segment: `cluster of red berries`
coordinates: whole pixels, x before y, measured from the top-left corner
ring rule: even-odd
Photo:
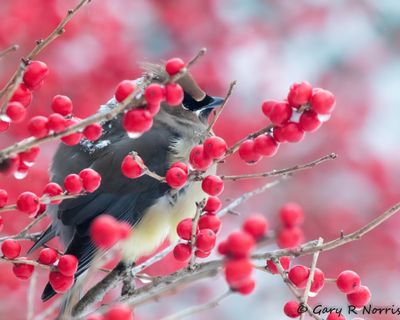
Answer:
[[[177,227],[177,233],[180,238],[186,242],[180,243],[176,245],[173,251],[174,256],[177,260],[185,262],[189,260],[192,254],[192,248],[195,249],[194,255],[199,258],[205,258],[209,256],[216,243],[216,236],[221,227],[221,222],[217,214],[221,207],[221,202],[218,197],[210,196],[207,201],[203,209],[203,211],[199,219],[196,227],[195,242],[191,243],[193,220],[189,218],[182,220]]]
[[[255,214],[245,220],[242,226],[242,230],[233,232],[223,241],[219,244],[218,249],[219,253],[224,255],[226,258],[224,265],[225,278],[229,286],[234,290],[243,295],[251,294],[255,287],[255,282],[252,277],[253,265],[250,259],[250,256],[255,246],[256,242],[262,239],[268,231],[269,225],[265,217],[259,214]]]
[[[274,156],[277,152],[280,143],[287,142],[299,142],[304,138],[305,132],[312,132],[318,129],[324,121],[328,120],[335,105],[335,96],[330,92],[326,90],[318,88],[313,88],[308,82],[304,81],[299,83],[295,83],[291,86],[286,100],[281,101],[275,100],[271,100],[265,101],[262,105],[262,111],[274,125],[270,133],[260,135],[254,139],[250,139],[243,142],[240,146],[238,152],[240,157],[248,163],[256,163],[264,156],[269,157]]]
[[[153,117],[159,112],[161,103],[165,102],[172,107],[180,105],[183,100],[184,94],[182,87],[176,83],[170,82],[165,85],[156,83],[153,83],[147,86],[144,93],[144,98],[147,105],[143,108],[137,108],[129,110],[124,114],[123,125],[126,131],[133,134],[142,133],[149,130],[152,126],[153,122]],[[115,93],[115,98],[118,102],[122,102],[129,97],[135,92],[136,86],[135,81],[125,80],[118,84]],[[171,77],[181,71],[185,66],[184,62],[178,58],[174,58],[167,61],[165,65],[166,72]]]
[[[94,314],[90,315],[85,319],[88,320],[133,320],[133,312],[128,305],[124,304],[117,304],[110,306],[107,311],[103,314]]]
[[[96,246],[101,249],[105,250],[110,248],[115,245],[118,241],[123,240],[128,238],[132,232],[131,227],[127,222],[121,221],[116,220],[113,216],[107,215],[102,215],[95,218],[92,223],[90,227],[90,233],[91,239]]]
[[[280,248],[292,248],[297,246],[301,244],[304,239],[304,235],[302,230],[300,227],[304,220],[304,213],[302,207],[296,203],[287,203],[279,210],[279,216],[282,226],[277,232],[276,241]]]

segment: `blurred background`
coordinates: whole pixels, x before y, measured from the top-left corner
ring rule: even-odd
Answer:
[[[335,0],[329,1],[307,0],[230,0],[135,0],[94,0],[69,23],[65,33],[39,56],[51,69],[44,87],[34,93],[34,100],[29,109],[29,116],[51,114],[50,101],[55,94],[65,94],[72,98],[77,117],[87,117],[112,96],[116,85],[123,79],[132,79],[140,76],[137,61],[159,61],[178,56],[188,60],[202,47],[208,47],[208,54],[191,69],[197,80],[210,94],[224,96],[232,79],[238,81],[232,98],[214,130],[231,144],[245,135],[262,127],[266,121],[261,111],[262,100],[286,98],[289,86],[296,81],[307,80],[315,86],[326,88],[337,96],[337,106],[330,120],[316,133],[310,134],[300,143],[283,145],[273,159],[265,159],[255,166],[246,166],[236,155],[219,169],[224,173],[258,172],[306,162],[331,152],[338,153],[339,159],[302,173],[238,208],[242,216],[225,216],[219,240],[238,226],[243,217],[252,212],[259,212],[268,217],[272,226],[278,226],[277,212],[286,201],[296,201],[304,207],[306,218],[304,229],[307,241],[320,236],[327,240],[337,237],[342,229],[346,234],[363,225],[400,199],[399,107],[400,103],[400,3],[396,0]],[[318,265],[331,278],[346,268],[356,270],[373,293],[372,304],[388,306],[400,304],[399,284],[400,242],[398,235],[400,217],[395,217],[362,239],[330,252],[321,254]],[[2,0],[0,4],[0,49],[17,42],[21,48],[0,61],[0,85],[4,85],[17,67],[19,58],[32,49],[35,40],[45,37],[77,1],[37,0]],[[193,317],[193,319],[285,319],[281,308],[292,295],[279,278],[263,273],[257,273],[257,288],[251,296],[230,296],[218,307]],[[157,319],[192,305],[206,302],[226,289],[225,281],[219,277],[200,282],[158,302],[136,310],[136,319]],[[10,264],[0,263],[0,319],[26,319],[25,307],[27,284],[13,277]],[[56,143],[43,145],[38,161],[23,181],[0,175],[0,187],[10,192],[11,204],[22,191],[40,192],[48,180],[48,166],[56,147]],[[310,300],[311,304],[343,306],[347,301],[332,283],[327,285],[318,296]],[[19,232],[29,219],[17,212],[3,213],[5,227],[0,236]],[[232,198],[263,183],[259,181],[228,182],[222,199]],[[25,122],[0,135],[0,148],[28,136]],[[38,298],[48,275],[40,271],[36,307],[38,311],[45,307]],[[169,257],[168,268],[155,266],[148,273],[172,271],[176,266]],[[393,319],[393,316],[364,316],[363,319]],[[296,259],[296,263],[311,263],[309,258]]]

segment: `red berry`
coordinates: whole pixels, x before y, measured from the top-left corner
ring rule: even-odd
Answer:
[[[58,95],[54,96],[51,103],[51,107],[54,112],[63,115],[61,116],[66,116],[72,113],[73,107],[73,106],[72,102],[70,98],[64,95]]]
[[[54,290],[58,293],[63,293],[70,289],[74,283],[74,277],[72,276],[67,276],[57,271],[51,271],[49,275],[49,280],[50,284]]]
[[[99,124],[95,123],[90,125],[89,125],[83,130],[83,134],[85,137],[87,139],[91,141],[95,141],[99,139],[101,137],[102,133],[102,126]]]
[[[304,137],[304,132],[301,128],[299,124],[294,122],[289,122],[282,126],[282,136],[284,140],[288,142],[292,142],[292,143],[301,141]]]
[[[222,206],[221,202],[219,198],[215,196],[209,196],[203,210],[208,212],[210,213],[214,213],[220,210]]]
[[[197,249],[199,250],[195,250],[195,256],[199,258],[207,258],[209,255],[210,257],[211,251],[204,251]]]
[[[192,250],[191,246],[189,244],[185,244],[182,243],[178,244],[174,247],[173,254],[176,260],[184,262],[189,260],[191,256]]]
[[[204,252],[208,252],[212,250],[214,248],[216,241],[216,234],[210,229],[201,229],[197,235],[195,244],[198,249]]]
[[[221,242],[220,242],[217,249],[219,254],[223,255],[227,255],[229,252],[228,244],[227,241],[223,241]]]
[[[125,80],[121,82],[120,82],[117,87],[115,93],[115,98],[118,102],[122,102],[123,101],[130,95],[134,92],[136,86],[134,81],[129,80]]]
[[[145,99],[148,105],[159,105],[161,101],[165,100],[165,88],[160,85],[160,84],[153,83],[146,87],[144,94],[145,98]]]
[[[318,119],[318,114],[311,110],[307,110],[309,111],[306,111],[300,116],[299,123],[300,128],[306,132],[312,132],[316,130],[321,126],[322,122]]]
[[[7,204],[8,200],[8,194],[6,190],[2,189],[0,189],[0,208],[2,208]]]
[[[42,138],[48,135],[49,131],[48,126],[47,128],[48,120],[46,117],[42,116],[35,116],[29,120],[27,127],[29,134],[35,137],[36,138]]]
[[[349,304],[354,306],[357,308],[361,308],[366,305],[370,301],[371,297],[371,293],[368,287],[364,286],[360,286],[355,290],[351,293],[347,294],[347,299]]]
[[[264,156],[271,157],[275,155],[277,153],[279,145],[271,135],[266,134],[258,136],[254,140],[253,151]]]
[[[224,188],[224,183],[222,179],[218,176],[214,175],[208,175],[203,179],[202,183],[202,187],[203,191],[209,195],[213,196],[217,196],[221,194],[223,192]]]
[[[36,159],[40,151],[40,147],[36,146],[33,147],[25,151],[19,153],[19,157],[22,162],[31,163],[33,163]]]
[[[313,279],[311,284],[310,291],[314,293],[318,293],[323,287],[325,282],[325,276],[323,272],[318,268],[315,268],[314,273]]]
[[[183,100],[184,94],[182,87],[179,84],[175,83],[168,83],[165,87],[165,95],[166,103],[170,106],[177,106],[181,104]]]
[[[262,155],[254,151],[254,141],[252,140],[245,140],[239,147],[238,152],[241,159],[250,164],[254,164],[259,161],[262,157]]]
[[[277,101],[272,107],[270,111],[268,116],[271,122],[276,125],[280,125],[286,123],[291,117],[292,113],[292,109],[287,102],[283,101]]]
[[[45,212],[47,208],[47,205],[43,203],[40,203],[39,209],[34,217],[35,218],[39,216]]]
[[[329,91],[321,89],[316,89],[313,94],[311,98],[311,106],[312,108],[316,113],[325,115],[326,114],[330,114],[333,110],[335,106],[336,99],[334,95]]]
[[[123,304],[118,304],[111,306],[108,310],[104,315],[104,320],[133,320],[133,313],[131,309],[127,305]]]
[[[227,144],[224,139],[221,138],[216,136],[214,136],[205,140],[203,144],[204,148],[204,154],[209,157],[213,159],[218,159],[224,156],[227,150]]]
[[[43,191],[43,194],[46,194],[52,197],[59,195],[63,193],[63,189],[62,188],[59,184],[53,182],[49,182],[45,187]],[[55,200],[51,201],[51,204],[58,204],[62,202],[62,200]]]
[[[15,276],[19,279],[24,280],[28,280],[32,275],[34,270],[34,266],[29,264],[21,263],[17,263],[19,264],[14,264],[13,268],[13,272]]]
[[[293,267],[289,270],[288,276],[289,280],[298,288],[305,288],[310,274],[310,269],[302,265],[297,265]]]
[[[179,58],[174,58],[170,59],[166,62],[165,67],[166,72],[171,76],[172,76],[180,72],[185,66],[185,64],[183,60]]]
[[[175,168],[176,167],[182,169],[187,175],[189,171],[187,164],[186,166],[186,163],[182,162],[181,162],[176,162],[171,165],[171,168]]]
[[[360,276],[356,273],[354,271],[348,270],[344,270],[346,271],[341,272],[337,278],[336,281],[337,286],[341,292],[348,294],[351,293],[360,287],[361,283]]]
[[[132,232],[132,227],[128,222],[122,221],[123,222],[119,222],[120,239],[123,240],[128,239]]]
[[[278,274],[279,272],[277,267],[271,258],[266,262],[266,268],[273,274]],[[284,256],[280,258],[279,261],[283,269],[284,270],[288,270],[290,266],[290,257],[286,256]]]
[[[112,247],[120,238],[120,230],[119,225],[117,221],[114,217],[107,215],[101,215],[94,219],[91,225],[90,230],[90,235],[92,240],[96,246],[102,249],[108,249]]]
[[[128,178],[136,178],[140,177],[143,173],[143,169],[142,168],[143,162],[141,158],[137,156],[136,157],[136,161],[131,155],[127,155],[123,160],[122,164],[121,165],[121,170],[124,176]]]
[[[18,197],[16,203],[17,209],[22,212],[26,213],[30,215],[35,214],[39,209],[40,204],[40,200],[38,196],[35,194],[31,192],[22,192]]]
[[[7,121],[0,119],[0,132],[4,132],[4,131],[8,130],[9,126],[10,126],[10,122],[8,121]]]
[[[4,222],[2,217],[0,215],[0,232],[3,230],[4,226]]]
[[[185,171],[180,168],[176,167],[171,167],[166,173],[166,177],[165,177],[167,184],[173,188],[178,189],[182,188],[186,183],[187,181],[187,174]]]
[[[272,110],[275,105],[276,104],[281,102],[282,101],[274,100],[269,100],[264,102],[263,102],[262,106],[262,110],[265,116],[269,117],[270,114]]]
[[[75,132],[61,138],[61,141],[65,144],[71,146],[73,146],[79,143],[82,137],[83,136],[81,132]],[[66,119],[66,127],[74,126],[74,125],[78,124],[80,119],[76,118]]]
[[[289,105],[293,107],[298,108],[303,105],[307,104],[310,100],[312,95],[312,86],[308,82],[304,81],[303,82],[295,83],[291,86],[288,94],[287,98]]]
[[[191,151],[189,157],[189,161],[192,167],[197,170],[201,170],[203,171],[207,169],[212,163],[212,158],[209,157],[205,155],[204,150],[204,146],[202,145],[196,145]]]
[[[296,301],[288,301],[284,306],[284,311],[285,315],[291,318],[296,318],[300,316],[299,310],[300,304]]]
[[[88,168],[87,168],[80,171],[79,176],[82,180],[82,184],[85,191],[90,193],[93,192],[98,189],[101,183],[101,175],[96,171],[92,169]]]
[[[291,228],[286,227],[282,229],[278,232],[277,239],[277,243],[280,248],[293,248],[299,245],[303,242],[304,238],[304,236],[303,232],[300,228],[296,227]]]
[[[17,101],[15,102],[20,102],[24,107],[28,107],[32,100],[32,94],[31,90],[27,88],[27,86],[23,83],[21,83],[14,92],[10,100],[12,102]]]
[[[53,131],[57,133],[62,131],[65,130],[65,129],[67,125],[67,119],[63,118],[65,117],[58,113],[53,113],[48,117],[48,121],[47,125],[48,129]]]
[[[250,278],[252,273],[253,265],[249,259],[235,259],[233,260],[228,260],[225,264],[225,278],[227,282],[231,288],[237,288],[241,286],[246,284]]]
[[[235,287],[235,291],[241,294],[242,295],[248,295],[252,293],[254,291],[255,287],[255,280],[251,278],[250,279],[246,279],[248,280],[243,284],[236,288]]]
[[[78,194],[82,191],[83,187],[82,180],[79,175],[75,174],[68,174],[64,180],[64,187],[66,191],[70,194]]]
[[[149,130],[152,127],[153,123],[153,118],[151,114],[148,110],[142,109],[132,109],[125,113],[123,120],[123,125],[125,130],[128,132],[142,133]]]
[[[87,320],[104,320],[104,319],[103,315],[99,314],[93,314],[89,315],[86,319]]]
[[[273,136],[276,141],[280,143],[281,143],[288,142],[283,134],[283,127],[278,126],[274,126],[273,129]]]
[[[341,314],[334,311],[330,313],[329,313],[326,319],[327,320],[346,320],[344,316]],[[355,320],[357,319],[352,319]]]
[[[16,123],[20,122],[25,118],[26,114],[26,110],[24,106],[21,103],[17,102],[11,102],[7,105],[6,109],[6,113],[7,115],[11,120],[12,122]]]
[[[215,215],[210,214],[206,214],[201,216],[198,223],[200,231],[202,229],[211,229],[214,233],[218,233],[221,227],[221,221],[219,217]]]
[[[56,262],[58,258],[58,254],[57,251],[51,248],[45,248],[41,250],[39,254],[38,261],[39,263],[47,265],[52,265]]]
[[[57,266],[60,273],[66,276],[73,276],[76,272],[78,268],[78,260],[74,255],[70,255],[68,254],[61,257],[60,258]]]
[[[268,222],[266,218],[262,215],[258,214],[253,214],[253,215],[246,219],[243,224],[243,230],[254,237],[256,240],[259,239],[265,235],[268,229]]]
[[[39,61],[32,61],[27,67],[23,76],[23,80],[26,86],[31,89],[34,89],[41,85],[41,84],[49,72],[47,65],[43,62]]]
[[[177,230],[176,230],[179,237],[184,240],[189,240],[191,239],[192,231],[192,219],[188,218],[179,222],[179,223],[177,226]],[[197,229],[196,234],[198,234],[199,228],[197,225]]]
[[[227,243],[228,251],[229,255],[237,259],[248,257],[250,255],[251,251],[254,247],[255,243],[254,238],[249,234],[245,232],[241,231],[234,231],[229,235],[227,239]]]
[[[1,245],[1,249],[3,254],[5,258],[10,259],[14,259],[18,257],[20,255],[21,251],[21,246],[19,242],[15,240],[11,239],[6,239]]]
[[[297,226],[302,224],[304,220],[304,213],[302,207],[296,203],[286,203],[280,210],[279,215],[280,213],[280,219],[283,225],[287,227],[292,227]]]

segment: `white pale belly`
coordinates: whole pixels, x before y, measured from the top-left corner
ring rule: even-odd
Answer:
[[[176,232],[176,226],[182,219],[194,217],[196,210],[196,203],[208,196],[201,190],[201,182],[193,182],[184,195],[178,197],[177,202],[172,206],[169,202],[167,197],[163,197],[159,201],[149,208],[142,219],[139,224],[134,227],[132,234],[129,239],[124,242],[122,251],[124,259],[134,261],[143,256],[149,255],[155,251],[167,237],[173,243],[178,240],[178,236]],[[213,174],[217,170],[213,167],[208,170],[207,174]]]

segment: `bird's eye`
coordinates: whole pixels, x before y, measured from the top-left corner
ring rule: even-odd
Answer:
[[[183,104],[186,109],[193,111],[197,111],[201,110],[209,104],[212,100],[212,99],[210,96],[206,95],[201,101],[197,101],[193,99],[191,95],[190,95],[185,92],[184,95]]]

